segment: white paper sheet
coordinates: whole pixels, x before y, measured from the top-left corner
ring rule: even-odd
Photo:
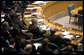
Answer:
[[[38,22],[40,22],[44,21],[44,19],[38,19]]]
[[[32,15],[40,15],[42,13],[32,13]]]
[[[39,27],[43,30],[46,30],[46,25],[42,25]]]
[[[5,15],[1,15],[1,17],[5,17]]]
[[[41,46],[43,44],[39,43],[34,43],[34,44],[36,48],[37,51],[38,46]]]
[[[66,31],[61,34],[66,35],[70,34],[70,33]]]
[[[24,15],[24,17],[29,18],[27,17],[32,17],[32,15]]]
[[[62,38],[66,38],[69,39],[73,37],[73,35],[67,35]]]

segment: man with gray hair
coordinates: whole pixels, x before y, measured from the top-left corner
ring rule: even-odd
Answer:
[[[42,36],[42,30],[40,30],[40,29],[37,24],[38,24],[38,22],[37,18],[35,18],[31,20],[32,22],[33,23],[29,25],[28,30],[30,32],[34,35],[34,38],[38,38],[38,37]]]
[[[51,33],[50,36],[48,36],[49,41],[52,43],[54,43],[58,45],[58,46],[62,45],[63,41],[63,40],[59,35],[55,35],[56,30],[57,31],[55,27],[51,27],[50,32]]]

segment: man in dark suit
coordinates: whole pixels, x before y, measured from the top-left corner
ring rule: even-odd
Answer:
[[[11,37],[11,35],[9,31],[10,27],[9,29],[9,23],[5,21],[2,23],[1,35],[2,36],[7,40]]]
[[[44,40],[43,38],[42,45],[43,46],[39,46],[37,49],[38,52],[43,55],[46,54],[53,54],[52,50],[50,48],[49,50],[48,43],[49,45],[49,41],[46,37]]]
[[[55,35],[56,29],[55,27],[51,27],[50,31],[51,33],[50,37],[49,35],[48,38],[51,43],[54,43],[58,45],[59,46],[60,46],[64,43],[62,38],[58,35]]]
[[[28,30],[30,32],[34,35],[34,39],[35,37],[38,38],[40,36],[42,36],[42,32],[39,28],[37,24],[38,24],[38,22],[37,18],[35,18],[31,20],[32,22],[33,23],[29,25]]]
[[[17,7],[16,6],[12,6],[10,11],[9,12],[10,18],[14,21],[17,17],[17,12],[16,14]]]
[[[28,30],[27,26],[23,23],[22,19],[21,14],[18,14],[17,17],[14,22],[15,22],[16,26],[17,27],[18,27],[23,30]]]

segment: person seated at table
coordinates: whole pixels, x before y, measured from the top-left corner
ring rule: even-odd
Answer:
[[[38,46],[37,50],[40,54],[44,55],[45,54],[53,54],[53,53],[51,49],[50,50],[48,46],[49,44],[49,40],[46,38],[44,38],[42,42],[42,46]]]
[[[16,6],[12,6],[10,12],[9,11],[10,17],[13,21],[17,18],[17,12],[16,14],[17,7]]]
[[[19,1],[15,1],[13,2],[16,7],[17,7],[17,11],[15,12],[21,12],[19,13],[23,12],[23,9],[20,5]]]
[[[5,21],[2,23],[1,35],[2,37],[3,35],[4,39],[8,40],[11,36],[10,31],[9,23]]]
[[[43,30],[42,32],[38,26],[38,22],[37,18],[35,18],[31,20],[32,22],[33,23],[29,25],[28,30],[30,32],[34,35],[34,38],[39,38],[37,37],[42,36],[43,32]]]
[[[51,27],[50,32],[51,32],[50,36],[48,36],[49,41],[52,43],[54,43],[61,47],[62,47],[62,44],[64,44],[63,40],[59,35],[55,35],[56,29],[55,27]]]
[[[21,13],[17,14],[17,17],[14,22],[15,22],[16,26],[17,27],[18,27],[23,30],[28,30],[27,26],[23,23],[21,14],[19,14]]]
[[[66,54],[76,54],[74,51],[74,50],[73,46],[69,45],[67,48]]]

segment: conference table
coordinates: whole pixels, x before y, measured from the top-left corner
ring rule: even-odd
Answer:
[[[51,23],[52,22],[47,19],[45,17],[43,17],[44,21],[41,22],[44,23],[46,26],[50,25],[56,27],[55,24]],[[80,43],[80,41],[83,39],[83,37],[80,37],[80,39],[75,39],[75,40],[73,40],[74,38],[70,38],[71,41],[71,44],[75,44],[75,45],[78,45],[78,43]],[[78,10],[81,10],[82,9],[82,7],[77,8],[71,11],[71,13],[76,14],[78,13]],[[28,21],[30,21],[32,18],[26,18],[25,17],[23,18],[25,20],[25,23],[29,26],[29,22]],[[64,32],[59,30],[59,31],[56,32],[55,35],[61,35],[62,37],[63,35],[61,35]],[[28,12],[29,13],[29,12],[32,13],[32,12],[29,11],[25,11],[24,13],[27,13]],[[32,7],[34,7],[34,5]],[[75,13],[74,11],[76,11]],[[77,35],[78,37],[79,35]],[[75,34],[72,34],[75,35]],[[31,5],[30,5],[31,6]],[[61,29],[61,28],[60,29]]]

